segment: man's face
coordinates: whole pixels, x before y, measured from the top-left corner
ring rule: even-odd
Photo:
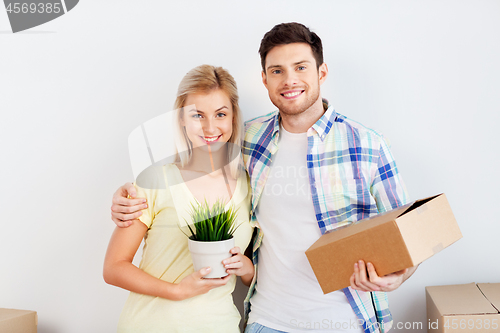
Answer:
[[[270,98],[272,102],[283,114],[292,116],[300,114],[308,110],[320,97],[320,86],[326,78],[328,71],[326,64],[323,64],[317,69],[315,60],[310,45],[303,43],[293,43],[273,47],[266,56],[265,67],[265,72],[262,73],[263,82],[267,89]]]

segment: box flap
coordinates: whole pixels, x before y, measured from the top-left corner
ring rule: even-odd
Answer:
[[[478,283],[477,285],[483,294],[487,299],[496,309],[496,310],[500,312],[500,283]]]
[[[399,216],[401,216],[413,210],[418,208],[428,202],[441,195],[443,194],[439,194],[437,195],[414,201],[414,202],[404,206],[402,207],[405,207],[410,206]]]
[[[417,201],[413,204],[396,220],[402,236],[404,239],[414,265],[418,264],[432,256],[450,245],[462,237],[461,233],[450,206],[445,195],[442,194]]]
[[[457,285],[435,286],[425,287],[442,316],[447,315],[458,315],[481,314],[497,314],[498,312],[484,296],[474,282],[469,284]]]

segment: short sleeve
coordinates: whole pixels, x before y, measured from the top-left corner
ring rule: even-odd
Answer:
[[[138,219],[149,228],[150,228],[153,223],[159,208],[158,205],[160,193],[167,188],[162,166],[151,166],[146,169],[138,176],[134,185],[135,185],[137,192],[137,198],[145,198],[147,201],[148,207],[142,211],[142,215]]]

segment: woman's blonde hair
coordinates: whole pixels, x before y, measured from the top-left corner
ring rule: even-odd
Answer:
[[[209,93],[214,90],[219,89],[226,93],[231,103],[233,111],[233,125],[232,134],[228,142],[228,158],[232,177],[238,177],[241,166],[241,155],[242,129],[242,119],[238,101],[239,100],[236,82],[225,68],[208,65],[201,65],[192,69],[184,76],[179,85],[176,100],[174,106],[176,113],[174,120],[175,142],[177,151],[176,162],[179,162],[181,166],[185,166],[190,160],[192,155],[192,144],[188,138],[184,128],[181,124],[186,100],[189,94],[202,93]]]

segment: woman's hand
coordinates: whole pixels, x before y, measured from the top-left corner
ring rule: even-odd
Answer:
[[[253,263],[248,257],[242,254],[239,247],[235,247],[230,250],[232,257],[224,260],[222,262],[228,274],[233,274],[241,277],[242,281],[245,285],[249,286],[253,278],[255,272]]]
[[[222,278],[204,279],[203,277],[210,273],[211,269],[210,267],[205,267],[185,277],[177,286],[177,290],[176,292],[177,296],[175,300],[182,300],[206,293],[212,289],[225,285],[229,280],[231,276],[229,275]]]

